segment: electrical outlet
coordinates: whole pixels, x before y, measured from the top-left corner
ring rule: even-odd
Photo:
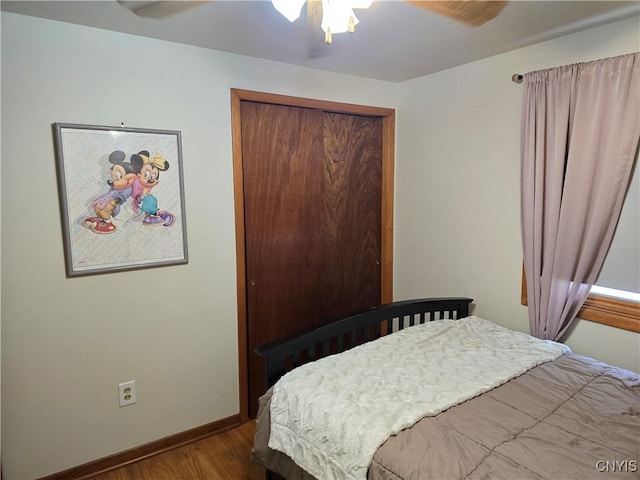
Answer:
[[[119,399],[119,406],[122,407],[134,404],[136,403],[136,392],[135,381],[134,380],[125,382],[118,385]]]

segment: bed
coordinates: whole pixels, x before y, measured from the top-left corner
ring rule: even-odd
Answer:
[[[395,302],[354,314],[295,336],[255,349],[265,360],[265,378],[269,389],[260,401],[251,460],[267,468],[267,478],[297,480],[361,479],[385,480],[477,478],[538,479],[640,478],[640,375],[573,353],[563,344],[539,340],[522,333],[510,331],[486,320],[469,315],[470,298],[440,298]]]

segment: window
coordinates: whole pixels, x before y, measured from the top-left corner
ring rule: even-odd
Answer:
[[[601,272],[580,314],[581,318],[640,332],[640,171],[636,157],[635,168],[629,189],[627,193],[614,238]]]
[[[630,300],[593,293],[593,288],[591,293],[585,302],[578,314],[579,318],[620,328],[640,333],[640,301],[636,300]],[[521,305],[527,305],[527,294],[525,274],[523,269],[522,279],[521,300]]]
[[[636,157],[635,168],[629,189],[627,193],[614,238],[601,272],[590,294],[579,313],[578,317],[584,319],[640,333],[640,170]],[[521,301],[523,305],[527,304],[526,282],[523,269]]]
[[[596,286],[640,294],[640,168],[638,168],[636,159],[636,164],[622,210],[614,238],[600,274],[596,282]]]

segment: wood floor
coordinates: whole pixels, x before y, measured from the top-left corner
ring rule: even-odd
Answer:
[[[176,449],[166,452],[101,475],[91,477],[91,480],[265,480],[265,469],[249,461],[255,430],[255,422],[251,421],[241,426]]]

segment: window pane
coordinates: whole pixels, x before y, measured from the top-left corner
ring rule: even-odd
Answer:
[[[612,244],[596,284],[605,287],[634,292],[640,292],[640,171],[636,157],[635,168],[630,187],[626,197]]]

